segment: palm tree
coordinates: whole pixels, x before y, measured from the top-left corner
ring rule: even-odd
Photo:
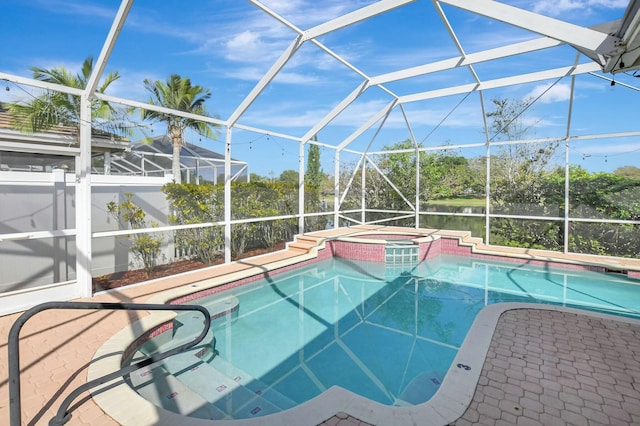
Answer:
[[[211,97],[210,91],[198,85],[192,85],[190,79],[173,73],[165,82],[158,80],[152,81],[148,79],[144,79],[144,86],[152,95],[148,102],[149,104],[180,111],[206,116],[207,114],[203,103]],[[142,118],[154,121],[161,121],[166,123],[169,137],[171,138],[173,150],[172,161],[172,172],[176,183],[181,183],[180,160],[181,149],[184,144],[184,131],[188,128],[195,130],[200,135],[211,138],[216,138],[212,128],[218,126],[201,121],[160,112],[142,109]]]
[[[46,89],[42,94],[34,97],[28,101],[8,104],[12,119],[12,125],[21,131],[31,133],[46,131],[58,125],[80,128],[80,97],[73,95]],[[84,60],[80,74],[74,74],[67,70],[64,66],[47,69],[36,67],[31,67],[33,78],[42,81],[71,87],[79,89],[84,89],[93,69],[93,57],[89,56]],[[92,104],[92,126],[107,127],[110,131],[121,134],[128,133],[125,126],[118,124],[118,120],[114,121],[117,111],[104,101],[94,100]],[[119,74],[115,72],[110,72],[96,91],[102,94],[108,86],[119,78]]]

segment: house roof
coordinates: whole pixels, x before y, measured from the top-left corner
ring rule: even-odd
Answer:
[[[0,103],[0,150],[24,152],[34,152],[34,144],[39,145],[44,145],[50,147],[47,151],[51,150],[55,151],[55,147],[58,146],[67,148],[72,147],[77,148],[79,145],[77,135],[77,129],[72,126],[57,125],[44,132],[30,133],[21,132],[14,127],[11,122],[11,114],[4,104]],[[123,151],[129,147],[129,140],[125,138],[97,129],[92,129],[92,151],[97,152],[112,152]],[[69,150],[65,149],[60,152],[61,155],[69,155]]]
[[[161,154],[171,156],[173,151],[173,147],[170,137],[166,135],[162,135],[151,138],[151,142],[140,141],[131,145],[131,151],[142,153]],[[195,144],[186,142],[181,149],[181,157],[183,162],[190,158],[199,158],[219,162],[223,162],[225,158],[224,155]],[[239,162],[241,161],[232,158],[232,162]]]
[[[111,163],[112,173],[140,173],[151,175],[170,172],[172,167],[173,147],[169,136],[161,135],[151,139],[139,141],[131,145],[131,149],[111,157]],[[216,183],[224,173],[225,156],[221,154],[197,145],[186,143],[181,150],[180,162],[181,168],[190,170],[196,173],[196,179],[202,178]],[[231,165],[233,177],[248,175],[248,163],[231,158]]]

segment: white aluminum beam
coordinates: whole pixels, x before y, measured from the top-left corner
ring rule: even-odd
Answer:
[[[311,40],[310,42],[312,43],[342,64],[349,69],[363,78],[368,80],[369,78],[365,73],[357,68],[352,64],[325,46],[317,40]]]
[[[415,193],[415,227],[419,229],[420,195],[420,189],[421,191],[420,182],[420,154],[419,147],[412,128],[403,105],[399,105],[400,110],[403,116],[404,120],[409,132],[410,138],[414,146],[416,174],[415,179],[416,184]]]
[[[368,81],[365,81],[361,84],[337,105],[323,118],[315,125],[303,136],[302,141],[307,142],[323,128],[327,125],[363,93],[366,91],[369,86]]]
[[[232,220],[231,213],[231,157],[232,135],[232,128],[228,127],[227,126],[225,136],[225,149],[224,180],[224,260],[225,264],[231,263],[231,218]]]
[[[364,20],[415,1],[416,0],[382,0],[354,11],[341,16],[325,23],[319,25],[304,32],[303,41],[307,41]]]
[[[0,72],[0,80],[4,80],[10,82],[18,84],[25,85],[42,89],[56,91],[77,96],[81,96],[84,92],[83,90],[67,86],[51,83],[46,82],[29,78],[22,77]]]
[[[222,120],[211,117],[199,115],[177,110],[162,107],[141,102],[117,97],[100,93],[95,93],[94,97],[100,100],[112,103],[115,103],[136,108],[159,112],[161,113],[168,114],[217,125],[224,126],[225,122]]]
[[[140,174],[134,170],[128,167],[127,167],[119,161],[113,161],[111,165],[112,167],[117,169],[121,171],[123,170],[126,172],[130,173],[134,176],[138,174]]]
[[[389,113],[393,107],[397,104],[397,100],[394,99],[371,118],[353,133],[348,137],[337,147],[338,151],[342,150],[355,140],[359,136],[363,133],[380,119]]]
[[[432,0],[434,6],[445,26],[449,34],[457,48],[462,57],[466,57],[466,54],[457,36],[440,5],[436,0]],[[480,82],[480,79],[477,74],[472,65],[468,64],[467,67],[476,82]]]
[[[241,103],[231,115],[225,123],[227,127],[232,127],[237,122],[240,117],[250,106],[264,90],[267,86],[276,76],[288,62],[302,45],[303,43],[301,36],[297,36],[288,47],[280,56],[272,66],[256,85],[249,94],[245,97]]]
[[[365,163],[364,164],[365,158],[363,154],[359,158],[357,163],[354,168],[349,180],[348,181],[343,192],[342,196],[338,202],[336,197],[335,206],[341,207],[347,194],[350,189],[354,179],[361,166],[364,167]],[[339,170],[339,152],[341,151],[336,151],[335,171],[336,181],[336,186],[335,193],[337,197],[338,192],[339,185],[338,180],[340,175]]]
[[[40,231],[0,234],[0,242],[12,241],[27,240],[33,240],[40,239],[61,237],[72,236],[76,235],[76,229],[64,229],[62,230]]]
[[[299,143],[298,168],[298,211],[300,214],[298,221],[299,232],[302,234],[305,232],[304,225],[305,201],[305,192],[304,188],[305,172],[305,159],[304,144],[302,140]]]
[[[264,129],[261,129],[250,126],[240,124],[236,124],[233,126],[235,129],[248,131],[265,135],[272,136],[280,138],[298,142],[300,139],[300,137],[284,134],[276,132],[268,131]]]
[[[281,16],[271,9],[260,2],[256,0],[247,0],[251,3],[266,13],[273,18],[294,31],[299,34],[301,34],[304,32],[300,28],[296,26],[292,23]]]
[[[442,71],[455,68],[498,59],[516,55],[554,47],[563,44],[559,41],[547,37],[543,37],[527,41],[469,54],[440,61],[409,68],[377,76],[371,78],[371,85],[376,85],[399,80]]]
[[[604,72],[618,72],[636,69],[640,69],[640,0],[630,0],[624,15],[619,26],[616,30],[615,36],[622,38],[622,52],[609,58],[604,68]]]
[[[133,3],[133,0],[123,0],[118,10],[99,56],[95,63],[91,74],[89,78],[85,89],[88,97],[91,98],[97,89],[98,84],[110,55],[128,15],[130,9]]]
[[[92,293],[92,262],[93,258],[92,247],[92,224],[91,181],[91,155],[92,119],[91,102],[85,94],[80,96],[80,127],[79,132],[80,152],[76,160],[76,171],[75,175],[76,185],[76,207],[75,211],[76,235],[76,279],[79,293],[84,297],[89,297]]]
[[[253,4],[275,19],[298,34],[302,36],[304,35],[304,31],[261,3],[256,0],[249,0],[249,2]],[[312,39],[311,42],[319,48],[357,74],[364,78],[368,78],[363,72],[359,70],[350,63],[344,59],[315,39]]]
[[[122,167],[129,170],[133,173],[139,173],[134,170],[136,169],[140,172],[144,172],[144,170],[142,167],[135,164],[123,158],[118,159],[118,163],[122,163],[130,165],[134,169],[130,169],[121,164],[118,164]]]
[[[640,69],[640,0],[630,0],[620,24],[615,33],[616,36],[622,38],[622,44],[623,52],[610,58],[604,68],[604,72],[618,72],[636,69]]]
[[[170,172],[170,170],[161,166],[155,162],[151,160],[148,159],[146,155],[134,152],[131,152],[132,155],[136,156],[141,159],[141,163],[143,166],[143,170],[147,173],[151,172],[152,173],[156,171],[148,171],[144,168],[144,164],[147,163],[155,167],[157,171],[162,171],[163,173],[168,172]],[[111,160],[115,162],[118,161],[116,160],[118,159]],[[150,155],[153,156],[153,154]]]
[[[582,51],[586,50],[601,55],[612,55],[616,53],[618,38],[601,32],[562,21],[491,0],[438,0],[439,2],[451,5],[467,11],[493,19],[527,30],[559,40],[575,47]]]
[[[608,77],[592,72],[588,73],[595,77],[606,80],[610,82],[615,82],[615,85],[617,85],[631,89],[636,91],[640,91],[640,88],[635,86],[630,85],[623,82],[617,81],[616,81],[612,78]]]
[[[262,10],[273,18],[289,28],[298,34],[302,36],[304,35],[304,31],[270,9],[258,1],[256,0],[250,0],[248,1]],[[349,62],[344,59],[330,49],[325,46],[317,40],[313,39],[309,41],[312,43],[342,64],[357,74],[366,79],[368,78],[363,72],[359,70]]]
[[[340,151],[336,150],[334,153],[334,184],[333,193],[334,205],[333,220],[334,228],[339,226],[339,212],[340,206],[342,202],[339,198],[340,167]],[[362,157],[359,158],[362,159]]]
[[[460,94],[464,94],[471,91],[486,90],[533,82],[559,78],[567,76],[583,74],[600,70],[600,65],[591,62],[573,67],[573,66],[559,68],[497,79],[485,81],[480,83],[473,83],[441,89],[434,90],[400,97],[399,102],[403,104],[406,103]]]

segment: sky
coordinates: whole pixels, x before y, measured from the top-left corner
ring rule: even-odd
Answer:
[[[264,133],[235,129],[232,135],[232,157],[248,162],[250,171],[265,176],[276,176],[286,169],[298,170],[298,143],[280,135],[301,137],[364,81],[362,74],[371,77],[461,55],[431,0],[417,1],[318,38],[321,45],[351,64],[355,71],[312,42],[305,42],[237,122],[243,125],[263,129]],[[210,90],[212,95],[206,106],[209,114],[227,120],[293,41],[297,33],[249,1],[233,0],[136,0],[108,61],[106,72],[117,71],[121,77],[106,90],[109,95],[145,102],[150,98],[143,85],[143,79],[164,80],[175,72]],[[567,132],[569,110],[571,106],[570,135],[596,135],[637,130],[637,108],[640,104],[640,92],[624,86],[640,87],[640,78],[618,73],[615,86],[594,74],[576,77],[574,102],[570,106],[571,78],[489,90],[479,93],[444,97],[421,102],[411,102],[393,110],[382,126],[378,121],[348,146],[355,151],[376,152],[413,136],[426,147],[461,146],[455,152],[471,157],[485,154],[484,148],[463,146],[484,143],[482,103],[489,112],[495,99],[537,99],[521,118],[535,127],[526,138],[563,137]],[[0,72],[30,78],[32,65],[43,68],[64,67],[76,73],[86,56],[98,57],[121,2],[114,0],[4,0],[2,10]],[[392,100],[389,92],[400,96],[475,82],[473,73],[466,67],[384,84],[384,89],[372,86],[317,135],[320,142],[333,146],[340,144]],[[442,4],[442,10],[464,52],[473,53],[538,37],[533,33]],[[624,0],[506,0],[507,4],[582,26],[591,26],[621,18],[628,3]],[[624,165],[640,166],[640,139],[636,137],[614,139],[603,137],[573,143],[569,153],[570,162],[593,171],[612,171]],[[303,31],[375,2],[356,0],[264,0],[261,4]],[[482,81],[564,66],[591,61],[568,46],[475,65],[473,70]],[[0,101],[15,102],[30,96],[31,88],[1,81]],[[189,142],[223,153],[224,131],[217,140],[209,140],[191,132],[186,135]],[[333,174],[335,151],[325,146],[320,150],[323,171]],[[163,125],[148,123],[148,131],[155,135],[164,132]],[[355,161],[357,155],[341,153],[341,162]],[[564,161],[564,149],[557,152],[557,161]],[[403,112],[412,127],[410,133]]]

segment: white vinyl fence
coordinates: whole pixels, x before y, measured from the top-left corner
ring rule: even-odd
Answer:
[[[0,172],[0,314],[16,311],[33,303],[34,294],[41,293],[46,300],[65,300],[81,294],[74,286],[76,277],[75,220],[75,175],[66,173],[62,170],[56,170],[51,173]],[[127,192],[133,194],[133,201],[147,213],[147,219],[161,226],[167,226],[168,204],[160,188],[170,180],[166,177],[120,176],[92,175],[91,200],[91,232],[113,231],[119,229],[117,221],[108,213],[107,204],[111,201],[119,203],[123,201]],[[125,236],[94,238],[92,244],[92,276],[98,276],[129,269],[131,264],[135,266],[135,260],[129,250],[129,239]],[[172,245],[166,237],[162,257],[166,259],[173,257]]]

